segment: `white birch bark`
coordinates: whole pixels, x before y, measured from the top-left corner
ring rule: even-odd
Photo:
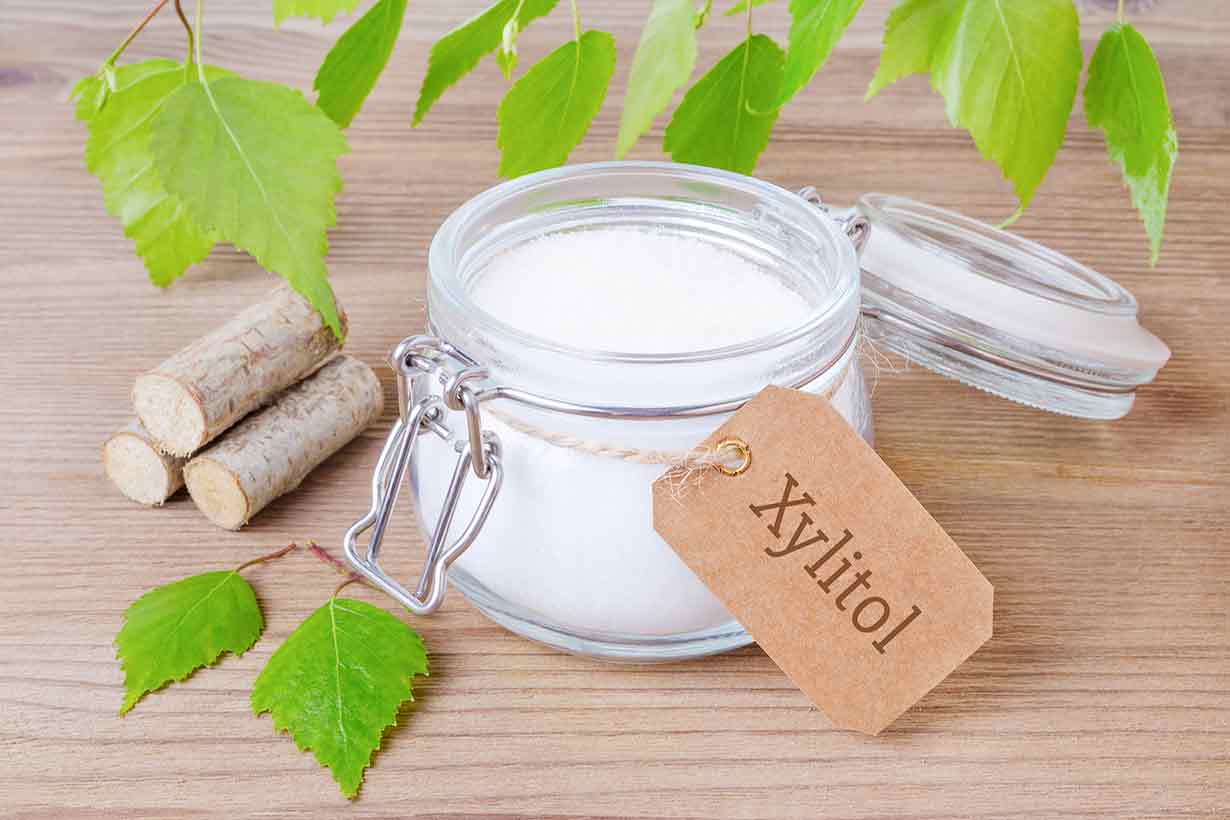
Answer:
[[[190,495],[203,513],[217,526],[227,529],[239,529],[274,499],[294,489],[317,466],[358,435],[381,415],[384,398],[380,382],[370,367],[359,360],[345,355],[332,359],[315,374],[282,393],[271,405],[243,420],[214,444],[190,460],[183,471]]]
[[[165,452],[179,456],[191,455],[249,413],[266,403],[277,393],[309,375],[340,348],[340,343],[309,303],[285,285],[273,291],[267,299],[252,306],[206,336],[200,338],[136,380],[133,391],[134,408],[145,427]],[[339,308],[343,329],[347,320]]]

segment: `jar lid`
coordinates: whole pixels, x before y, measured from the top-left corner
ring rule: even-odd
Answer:
[[[1008,399],[1057,413],[1096,419],[1118,419],[1130,410],[1137,386],[1151,382],[1171,355],[1168,346],[1138,323],[1136,299],[1118,283],[1049,248],[959,214],[900,197],[869,193],[858,200],[851,217],[860,214],[872,225],[861,254],[863,309],[868,336],[875,342],[934,371]]]

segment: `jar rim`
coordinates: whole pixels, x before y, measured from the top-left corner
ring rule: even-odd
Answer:
[[[435,287],[429,289],[429,320],[431,295],[438,295],[464,313],[477,330],[490,332],[528,346],[585,361],[636,364],[659,364],[704,362],[772,351],[816,332],[853,298],[857,305],[860,274],[857,251],[839,223],[828,213],[787,189],[766,181],[729,171],[681,163],[654,161],[610,161],[562,166],[505,181],[475,195],[451,213],[434,234],[429,249],[429,278]],[[467,231],[499,205],[516,196],[532,196],[562,182],[584,179],[599,180],[617,175],[669,178],[686,185],[716,186],[733,193],[759,197],[788,214],[794,225],[833,250],[837,257],[831,291],[809,309],[803,321],[757,338],[712,348],[661,353],[626,352],[577,347],[551,340],[506,323],[474,302],[463,278],[463,264],[459,250]]]

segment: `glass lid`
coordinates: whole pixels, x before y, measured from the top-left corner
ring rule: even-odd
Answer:
[[[934,371],[1008,399],[1057,413],[1097,419],[1118,419],[1130,410],[1137,386],[1151,382],[1171,354],[1166,344],[1138,323],[1136,299],[1116,282],[1054,250],[958,214],[900,197],[868,193],[859,200],[854,209],[872,224],[861,256],[864,317],[869,339]]]

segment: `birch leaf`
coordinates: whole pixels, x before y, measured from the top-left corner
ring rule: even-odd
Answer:
[[[728,17],[746,13],[748,5],[748,0],[738,0],[740,1],[726,10],[722,15]],[[755,8],[770,2],[770,0],[751,0],[752,7]]]
[[[179,198],[167,191],[154,164],[150,146],[152,120],[170,95],[185,83],[185,66],[170,60],[151,60],[118,68],[115,76],[116,90],[107,94],[100,109],[95,104],[100,86],[83,91],[78,104],[78,114],[87,116],[89,132],[85,152],[86,167],[100,180],[107,211],[120,219],[125,235],[134,241],[136,253],[144,263],[152,283],[165,288],[191,266],[207,257],[217,240],[216,232],[200,227]],[[210,67],[207,76],[220,77],[226,72]],[[92,105],[81,108],[88,99]]]
[[[287,731],[301,751],[311,750],[320,764],[329,768],[343,793],[349,798],[357,795],[365,771],[386,730],[395,724],[401,705],[412,697],[412,678],[427,674],[427,656],[420,637],[406,624],[383,609],[358,600],[332,598],[301,623],[273,655],[254,683],[250,702],[256,715],[270,712],[276,732]]]
[[[407,0],[379,0],[341,36],[327,54],[315,78],[314,87],[318,93],[317,104],[333,121],[343,128],[349,126],[372,90],[388,62],[400,33],[407,6]]]
[[[499,174],[512,177],[564,164],[573,149],[583,138],[604,100],[608,84],[614,70],[616,55],[613,36],[604,32],[591,30],[561,46],[535,65],[511,87],[500,104],[498,142],[502,152]]]
[[[863,0],[791,0],[789,8],[792,17],[781,98],[782,105],[810,82],[815,73],[824,65],[832,51],[861,7]]]
[[[868,98],[895,80],[913,73],[929,72],[931,85],[944,96],[950,123],[967,128],[983,156],[995,162],[1013,186],[1020,203],[1018,214],[1027,207],[1062,145],[1081,70],[1082,58],[1079,37],[1079,22],[1072,0],[1032,0],[1026,3],[1001,0],[904,0],[889,14],[880,65],[868,91]]]
[[[942,49],[952,20],[966,0],[903,0],[891,12],[886,23],[883,49],[879,65],[866,94],[865,100],[870,100],[882,90],[900,79],[913,74],[929,72]]]
[[[621,158],[651,126],[654,118],[666,108],[675,92],[687,82],[695,66],[697,51],[695,12],[691,0],[655,0],[634,55],[623,106],[615,156]]]
[[[215,227],[219,236],[254,256],[262,266],[281,275],[321,313],[323,319],[340,339],[342,332],[324,261],[327,245],[326,229],[335,224],[334,197],[342,186],[336,160],[348,147],[338,126],[297,91],[284,86],[229,76],[206,83],[190,81],[170,95],[153,121],[151,145],[156,167],[168,191],[182,199],[198,223]]]
[[[1091,126],[1103,130],[1109,154],[1121,169],[1135,206],[1141,214],[1151,246],[1151,261],[1156,264],[1162,243],[1171,177],[1178,152],[1178,141],[1160,67],[1146,40],[1130,24],[1118,23],[1105,32],[1091,60],[1084,97],[1086,119]]]
[[[197,669],[214,664],[225,651],[241,655],[255,643],[264,628],[261,612],[252,588],[234,569],[200,574],[150,590],[132,604],[125,613],[123,626],[114,641],[125,679],[125,695],[120,714],[126,714],[146,693],[155,691],[170,682],[183,680]]]
[[[753,171],[759,156],[766,146],[778,114],[778,101],[784,66],[784,55],[779,46],[767,35],[757,34],[748,38],[725,56],[692,86],[675,111],[665,133],[663,148],[675,161],[712,166],[747,174]]]
[[[316,18],[326,24],[340,14],[348,14],[354,11],[358,4],[358,0],[274,0],[273,9],[275,24],[279,25],[286,19],[292,17],[305,17]]]
[[[443,93],[473,69],[483,57],[501,47],[505,30],[517,9],[519,0],[501,0],[440,38],[431,48],[427,72],[420,89],[412,124],[418,125]],[[511,30],[517,34],[533,20],[546,14],[554,8],[559,0],[526,0]],[[511,70],[510,57],[505,57],[501,68]]]

